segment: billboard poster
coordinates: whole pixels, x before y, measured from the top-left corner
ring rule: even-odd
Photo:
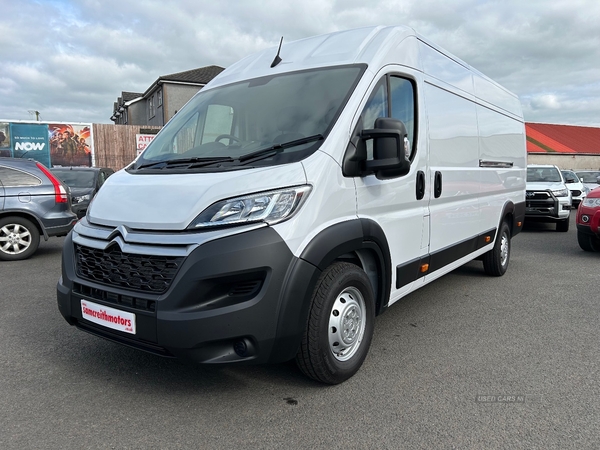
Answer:
[[[10,123],[10,141],[14,158],[30,158],[40,162],[48,167],[50,166],[50,155],[48,137],[48,125],[44,124]]]
[[[10,142],[10,127],[9,123],[5,122],[0,122],[0,157],[11,157],[12,155],[11,147]]]
[[[136,156],[139,156],[146,148],[156,135],[154,134],[136,134]]]
[[[91,125],[85,124],[48,124],[48,136],[50,144],[50,155],[53,166],[83,166],[92,167],[93,163],[92,138],[91,133]]]

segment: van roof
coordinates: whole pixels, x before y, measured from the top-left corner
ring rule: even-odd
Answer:
[[[219,84],[227,84],[231,82],[284,72],[299,70],[316,67],[362,63],[371,64],[375,53],[380,53],[382,44],[391,42],[398,43],[408,36],[416,36],[415,30],[405,26],[395,26],[391,27],[377,26],[360,28],[319,35],[289,42],[283,40],[280,55],[283,61],[274,68],[270,67],[277,53],[278,45],[248,56],[229,67],[215,78],[208,86]]]
[[[377,72],[382,67],[389,64],[400,64],[428,74],[465,92],[497,106],[522,119],[520,102],[516,96],[466,63],[420,35],[412,28],[405,26],[373,26],[329,33],[290,42],[283,42],[279,54],[281,62],[271,67],[278,52],[278,46],[272,47],[244,58],[226,69],[214,78],[203,90],[226,84],[282,73],[321,67],[354,64],[367,64],[372,72]]]

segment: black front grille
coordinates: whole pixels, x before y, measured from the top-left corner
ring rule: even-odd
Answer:
[[[146,255],[123,253],[117,245],[113,245],[105,250],[90,248],[79,245],[75,245],[77,275],[84,279],[112,286],[116,286],[143,292],[161,293],[167,290],[181,265],[184,258],[180,257]]]
[[[527,191],[526,198],[527,200],[532,201],[545,201],[552,200],[552,197],[549,192],[543,191]]]
[[[526,207],[531,208],[550,208],[554,207],[554,199],[549,192],[543,191],[527,191],[526,198]]]
[[[129,295],[119,294],[107,291],[103,289],[95,288],[77,283],[73,283],[73,293],[82,295],[95,300],[101,300],[119,306],[126,306],[140,311],[155,312],[156,310],[156,301]]]

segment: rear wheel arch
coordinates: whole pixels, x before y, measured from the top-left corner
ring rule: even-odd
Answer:
[[[515,204],[509,201],[504,207],[497,229],[493,248],[481,256],[485,272],[489,275],[494,276],[502,276],[507,270],[510,258],[511,248],[511,240],[520,230],[520,226],[516,223],[515,214]]]
[[[511,237],[515,235],[514,231],[517,227],[515,215],[515,206],[513,202],[508,202],[504,207],[499,223],[499,228],[503,222],[506,222],[509,228],[511,235]]]
[[[36,215],[27,213],[19,210],[5,210],[0,213],[0,219],[7,217],[20,217],[27,220],[31,222],[35,225],[38,230],[39,234],[45,239],[43,240],[48,240],[48,236],[44,227],[39,219]]]

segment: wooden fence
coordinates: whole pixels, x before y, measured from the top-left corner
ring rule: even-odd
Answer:
[[[136,134],[154,134],[160,130],[161,126],[112,125],[114,124],[93,124],[93,134],[94,148],[95,166],[111,168],[116,171],[124,167],[132,161],[136,156]]]

